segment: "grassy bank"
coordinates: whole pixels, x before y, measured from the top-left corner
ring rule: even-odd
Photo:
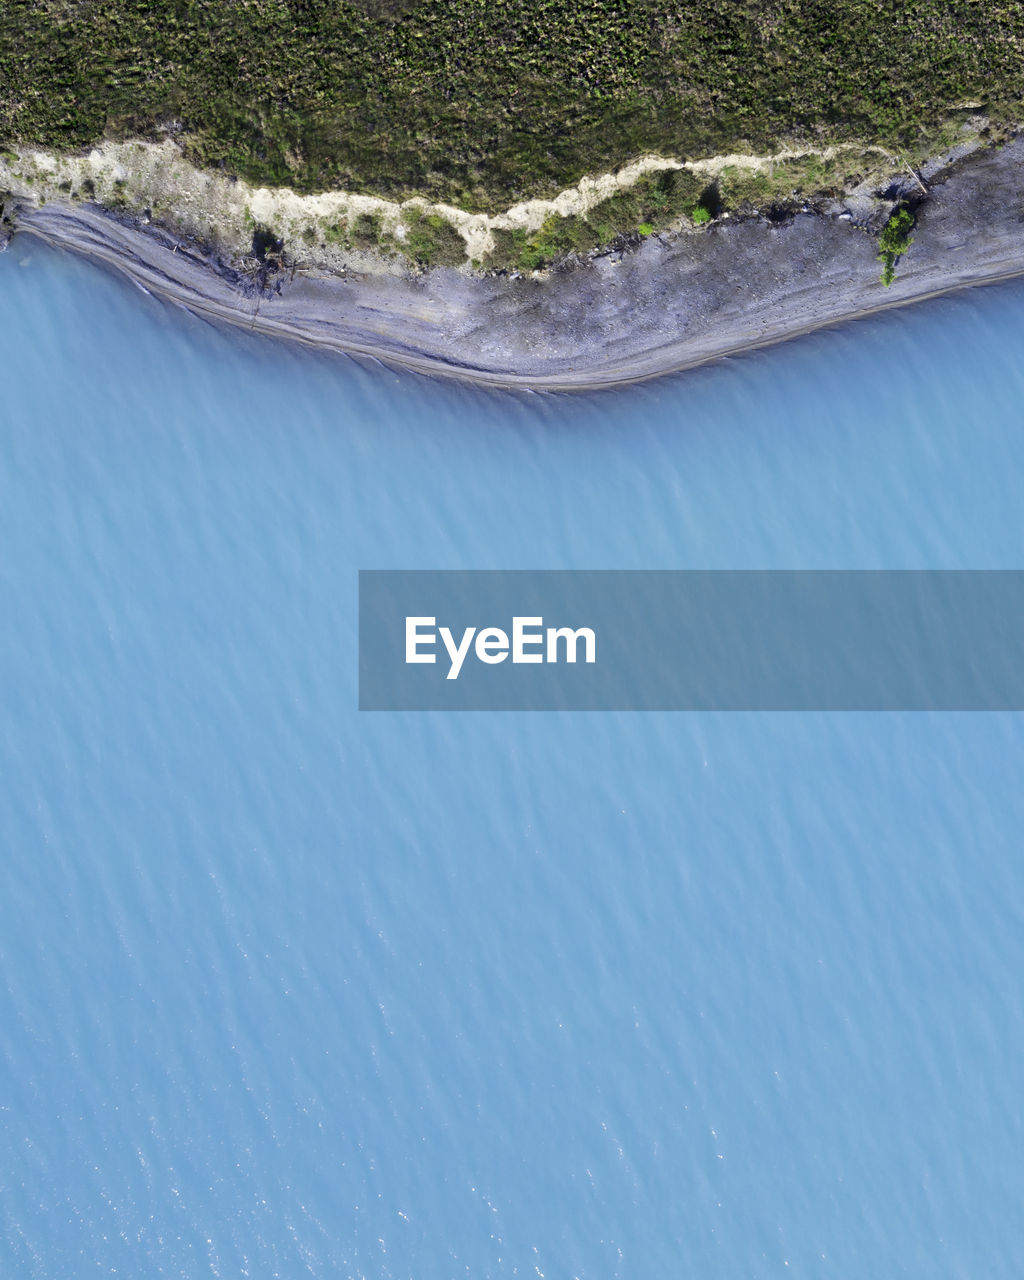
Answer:
[[[1024,5],[936,0],[831,0],[679,0],[637,0],[626,7],[597,0],[362,0],[59,0],[2,0],[0,27],[0,144],[37,144],[60,152],[83,147],[104,136],[180,136],[192,160],[264,183],[310,191],[340,188],[401,198],[418,194],[473,210],[496,210],[519,198],[552,194],[586,173],[602,171],[648,150],[687,157],[746,148],[767,152],[792,139],[853,139],[914,151],[963,113],[982,107],[995,117],[1024,114]],[[510,244],[501,251],[521,257],[528,246]],[[429,240],[430,226],[410,228]]]

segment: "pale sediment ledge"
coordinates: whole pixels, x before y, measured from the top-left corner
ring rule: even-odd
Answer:
[[[777,226],[756,218],[723,222],[700,234],[650,238],[634,251],[599,257],[538,279],[472,276],[444,268],[417,275],[334,276],[325,279],[286,270],[270,293],[256,298],[230,269],[165,231],[118,219],[93,206],[52,203],[18,210],[19,229],[117,268],[147,289],[210,319],[348,354],[370,356],[428,374],[453,376],[488,385],[563,390],[610,387],[693,367],[724,356],[947,291],[1024,273],[1024,138],[999,150],[973,155],[935,180],[926,199],[908,176],[907,197],[922,196],[912,245],[888,290],[880,284],[876,241],[850,217],[800,214]]]

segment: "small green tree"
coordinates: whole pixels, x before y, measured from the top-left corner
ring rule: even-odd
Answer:
[[[878,258],[883,264],[881,281],[885,287],[889,287],[894,280],[896,262],[908,249],[913,242],[913,238],[910,233],[914,225],[914,218],[910,211],[904,208],[893,212],[880,234]]]

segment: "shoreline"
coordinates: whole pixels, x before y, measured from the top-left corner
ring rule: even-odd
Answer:
[[[702,234],[650,237],[636,250],[594,258],[539,278],[479,277],[440,267],[423,275],[317,277],[298,270],[275,277],[275,291],[256,296],[231,268],[156,226],[139,226],[95,206],[52,202],[17,206],[17,230],[117,269],[150,292],[208,319],[354,356],[367,356],[429,375],[451,377],[493,387],[586,392],[647,380],[948,292],[1024,275],[1024,137],[998,150],[974,154],[942,174],[918,208],[913,243],[889,290],[880,285],[876,242],[847,215],[797,214],[779,226],[754,218],[718,223]]]

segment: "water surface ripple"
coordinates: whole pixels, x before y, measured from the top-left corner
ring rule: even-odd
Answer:
[[[1022,719],[1009,715],[359,715],[355,700],[357,568],[1024,567],[1023,285],[1006,285],[938,300],[629,391],[577,398],[486,393],[215,330],[82,263],[17,240],[0,264],[5,323],[0,363],[0,1272],[11,1277],[581,1277],[1013,1277],[1021,1255],[1024,916]]]

